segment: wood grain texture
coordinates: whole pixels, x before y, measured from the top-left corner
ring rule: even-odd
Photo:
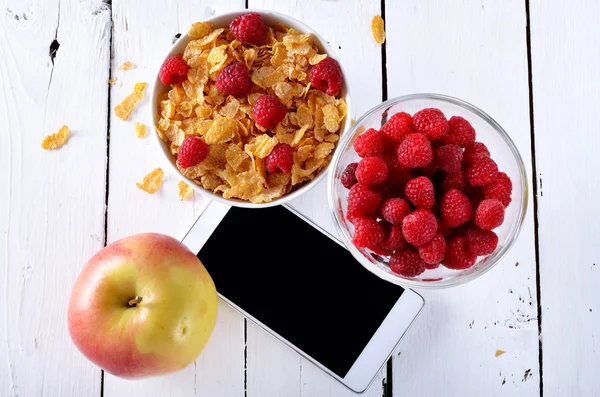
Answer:
[[[447,290],[422,292],[426,302],[425,310],[405,339],[394,360],[393,395],[451,395],[530,396],[539,394],[538,341],[533,211],[530,207],[518,241],[497,267],[472,283]],[[515,0],[502,2],[486,1],[390,1],[386,1],[387,36],[387,68],[389,97],[418,92],[436,92],[461,98],[483,109],[499,122],[513,138],[531,175],[531,151],[529,121],[526,31],[526,12],[524,2]],[[505,355],[495,358],[496,349],[506,350]]]
[[[112,72],[117,81],[111,91],[111,121],[109,177],[108,230],[109,242],[137,232],[158,232],[182,238],[209,202],[196,193],[194,200],[182,202],[177,193],[178,175],[170,169],[153,136],[155,128],[151,125],[150,86],[146,91],[146,97],[128,122],[118,119],[112,110],[124,97],[133,91],[134,84],[141,81],[153,84],[159,68],[176,34],[186,32],[191,22],[205,19],[215,14],[244,7],[243,0],[217,1],[136,0],[113,2],[112,12],[114,23]],[[105,379],[104,397],[131,396],[223,396],[244,395],[244,348],[243,317],[225,304],[221,304],[217,324],[209,344],[195,364],[174,375],[138,382],[122,380],[107,374]],[[163,185],[155,195],[149,195],[134,185],[155,167],[162,167],[166,174]],[[149,128],[148,137],[141,139],[137,138],[134,131],[134,121],[144,122]],[[130,61],[138,66],[133,70],[120,71],[116,68],[126,61]]]
[[[248,3],[249,8],[271,10],[289,15],[305,23],[317,31],[330,44],[345,68],[345,79],[351,94],[350,113],[349,117],[355,118],[381,101],[381,47],[377,45],[371,37],[370,28],[371,17],[380,12],[380,0],[332,1],[313,0],[309,1],[251,0]],[[351,396],[355,394],[308,361],[286,347],[252,324],[248,323],[248,397],[287,396]],[[327,202],[327,187],[325,179],[310,191],[290,204],[300,212],[334,235],[336,234]],[[382,379],[385,374],[385,369],[365,395],[370,396],[382,396]],[[344,23],[331,23],[331,18],[337,18]],[[368,79],[364,78],[365,74],[372,76]]]
[[[600,282],[600,229],[597,224],[600,214],[597,199],[600,195],[600,187],[597,182],[600,168],[600,139],[598,135],[600,96],[599,48],[598,23],[600,19],[600,4],[592,1],[569,3],[568,7],[559,1],[546,2],[530,1],[532,78],[533,87],[535,143],[537,168],[538,212],[539,225],[538,229],[542,317],[543,375],[545,396],[600,396],[600,383],[598,379],[598,365],[600,357],[600,306],[598,298],[598,286]]]
[[[110,14],[101,1],[53,0],[0,1],[0,170],[0,396],[98,396],[100,392],[100,371],[82,356],[71,342],[67,327],[67,308],[70,291],[80,269],[91,255],[103,246],[106,149],[106,123],[110,27]],[[44,151],[39,147],[43,137],[58,130],[64,123],[71,128],[72,134],[67,144],[59,151]],[[55,39],[61,44],[53,59],[49,55],[50,44]]]

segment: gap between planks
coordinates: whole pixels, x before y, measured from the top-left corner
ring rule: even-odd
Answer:
[[[105,202],[104,225],[104,246],[107,247],[108,235],[108,213],[109,193],[110,149],[110,140],[111,120],[110,116],[111,112],[111,86],[110,82],[113,76],[112,60],[113,56],[113,48],[114,26],[112,7],[112,0],[104,0],[104,2],[108,8],[110,17],[109,55],[108,60],[109,79],[107,82],[108,89],[107,102],[107,124],[106,139],[107,143],[106,148],[106,160],[105,167],[106,171],[105,176]],[[100,397],[104,397],[104,390],[105,374],[103,369],[101,369],[100,386]]]
[[[526,40],[527,56],[528,78],[529,104],[530,137],[531,151],[532,173],[531,178],[533,191],[532,198],[533,196],[534,245],[536,272],[536,289],[537,311],[538,337],[538,353],[539,387],[540,397],[543,397],[543,353],[542,330],[542,314],[541,291],[540,258],[539,260],[539,238],[538,233],[539,229],[538,216],[538,203],[537,199],[538,195],[537,174],[535,144],[534,107],[534,99],[532,69],[531,34],[530,0],[525,0],[526,26]]]

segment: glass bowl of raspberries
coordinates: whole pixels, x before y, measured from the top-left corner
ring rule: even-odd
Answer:
[[[454,286],[473,280],[495,266],[512,246],[520,230],[527,208],[527,181],[525,167],[516,146],[503,128],[483,111],[462,100],[438,94],[415,94],[389,100],[369,111],[342,138],[333,160],[328,182],[329,202],[339,234],[356,259],[367,269],[385,280],[408,287],[425,288],[438,288]]]

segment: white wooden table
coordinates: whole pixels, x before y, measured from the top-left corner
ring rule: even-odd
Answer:
[[[177,33],[186,31],[190,22],[244,7],[271,9],[290,14],[312,26],[333,45],[344,63],[353,95],[353,119],[385,98],[416,92],[437,92],[462,98],[486,110],[511,134],[525,161],[530,179],[529,211],[518,241],[500,265],[476,281],[454,289],[422,292],[428,305],[390,363],[366,394],[379,396],[600,396],[600,246],[599,207],[600,135],[600,1],[565,2],[558,0],[466,0],[113,0],[24,0],[0,0],[0,396],[145,396],[352,396],[351,392],[223,304],[211,342],[194,365],[173,376],[130,382],[102,373],[76,350],[67,334],[66,311],[70,288],[84,262],[107,243],[137,232],[153,231],[182,237],[208,202],[197,194],[195,200],[182,203],[177,195],[178,176],[169,172],[161,191],[152,197],[135,187],[135,183],[156,166],[166,167],[151,136],[139,141],[130,122],[121,122],[111,110],[140,81],[152,82],[158,64]],[[327,229],[333,231],[325,196],[323,183],[293,205]],[[39,146],[43,137],[67,123],[73,134],[66,148],[44,153]],[[384,48],[375,44],[368,27],[375,13],[385,16],[388,38]],[[148,99],[134,113],[133,120],[150,124]],[[126,60],[139,66],[127,72],[116,70]],[[118,78],[114,86],[107,84],[110,77]],[[507,352],[495,358],[497,348]]]

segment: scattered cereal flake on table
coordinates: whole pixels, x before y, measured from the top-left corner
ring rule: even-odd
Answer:
[[[495,355],[495,357],[498,357],[505,353],[505,351],[503,350],[496,350]]]
[[[114,85],[116,83],[117,79],[116,77],[112,77],[109,81],[110,86],[111,85]]]
[[[136,68],[136,65],[129,61],[126,61],[126,62],[119,66],[118,69],[118,70],[122,70],[125,71],[130,70]]]
[[[62,126],[58,132],[45,137],[42,142],[41,147],[46,150],[53,150],[61,148],[68,140],[69,132],[69,128],[66,126]]]
[[[146,136],[147,132],[147,128],[144,124],[139,122],[135,122],[135,129],[136,135],[138,138],[142,138]]]
[[[188,200],[192,198],[194,192],[192,188],[187,184],[183,181],[180,181],[178,185],[179,191],[179,197],[183,200]]]
[[[143,92],[148,85],[147,83],[143,82],[138,82],[140,83],[136,83],[134,87],[134,91],[139,92]]]
[[[356,120],[355,119],[351,119],[351,126],[353,126],[356,122]]]
[[[156,193],[161,186],[164,174],[163,170],[161,168],[157,168],[148,174],[144,176],[142,183],[137,182],[136,185],[138,188],[143,190],[148,193],[152,194]]]
[[[116,106],[114,110],[116,115],[123,120],[127,120],[131,115],[133,111],[137,105],[144,97],[144,91],[147,85],[146,83],[137,83],[134,88],[134,92],[126,97],[121,103]]]
[[[384,22],[381,16],[379,15],[375,15],[372,20],[371,24],[371,28],[373,36],[377,44],[382,44],[384,43],[386,38],[386,34],[384,28]]]

